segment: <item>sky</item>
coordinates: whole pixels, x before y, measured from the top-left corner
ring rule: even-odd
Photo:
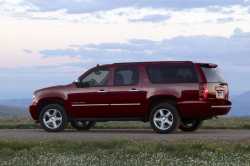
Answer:
[[[209,62],[218,64],[222,70],[223,74],[230,85],[231,94],[236,95],[250,90],[250,0],[133,0],[52,0],[0,0],[0,99],[17,98],[31,98],[33,91],[40,88],[54,85],[70,83],[89,68],[99,64],[104,64],[117,62],[138,61],[177,60],[191,60],[197,62]]]

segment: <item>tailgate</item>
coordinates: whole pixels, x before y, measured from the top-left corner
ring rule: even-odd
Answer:
[[[205,66],[201,66],[203,72],[205,76],[207,81],[208,93],[208,100],[212,102],[212,104],[221,105],[226,104],[228,103],[229,95],[229,90],[228,85],[222,76],[222,75],[217,65],[215,66],[203,65]]]
[[[209,83],[207,84],[208,86],[208,100],[212,101],[215,100],[217,101],[222,100],[228,100],[229,94],[228,85],[225,83]]]

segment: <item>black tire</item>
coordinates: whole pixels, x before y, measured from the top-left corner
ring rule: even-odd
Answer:
[[[179,116],[178,111],[175,106],[172,105],[166,102],[162,102],[164,103],[160,103],[154,106],[153,107],[150,114],[150,120],[151,126],[155,132],[162,134],[165,134],[170,133],[176,130],[179,126],[180,120]],[[160,127],[163,122],[163,127],[166,127],[164,128],[160,128]],[[165,111],[164,113],[163,111],[163,117],[160,110]],[[158,121],[155,120],[158,119],[162,119]],[[166,122],[172,122],[171,124]],[[169,116],[167,116],[168,115],[169,113]],[[164,114],[166,113],[166,115]],[[160,118],[159,116],[160,114]]]
[[[96,122],[94,121],[71,121],[71,126],[76,129],[81,131],[85,130],[89,130],[91,128],[95,126]]]
[[[202,122],[202,120],[183,120],[183,121],[180,126],[179,128],[183,131],[187,132],[191,132],[196,130],[201,126]]]
[[[64,129],[67,125],[68,120],[67,115],[64,108],[61,105],[57,104],[50,104],[46,106],[44,106],[41,110],[41,112],[39,116],[39,120],[41,127],[45,130],[49,132],[56,132],[63,131]],[[52,117],[54,117],[53,122],[54,120],[57,126],[58,127],[52,128],[52,127],[54,123],[50,122],[50,124],[47,123],[49,123],[48,121],[52,119],[51,113],[52,114],[53,114],[52,110],[56,111],[55,115]],[[55,118],[62,119],[60,120],[55,120]]]

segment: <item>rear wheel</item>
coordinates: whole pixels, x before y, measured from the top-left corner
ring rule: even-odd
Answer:
[[[64,129],[67,124],[67,116],[64,109],[61,105],[57,104],[50,104],[48,105],[43,107],[40,114],[39,119],[41,125],[43,129],[44,129],[49,132],[56,132],[64,130]]]
[[[196,130],[201,126],[202,122],[202,120],[183,120],[183,121],[179,128],[183,131],[187,132],[191,132]]]
[[[150,119],[151,126],[154,130],[154,131],[158,133],[165,134],[173,132],[179,125],[179,117],[177,109],[172,105],[164,102],[165,103],[156,104],[158,105],[154,106],[151,112]]]
[[[89,130],[91,128],[95,126],[96,122],[92,121],[71,121],[71,126],[76,129],[79,130]]]

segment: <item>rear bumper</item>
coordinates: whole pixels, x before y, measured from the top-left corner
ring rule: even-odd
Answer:
[[[195,101],[191,102],[179,102],[178,105],[179,110],[182,118],[186,118],[191,119],[189,118],[204,119],[208,119],[217,116],[225,115],[228,114],[231,108],[232,104],[230,101],[225,101],[224,103],[216,104],[205,101]]]
[[[225,115],[228,114],[231,108],[231,104],[229,105],[211,105],[209,109],[210,112],[212,112],[212,115],[217,116],[221,115]]]
[[[30,104],[29,111],[31,116],[34,120],[38,121],[39,116],[38,113],[38,106],[34,104],[32,104],[31,106]]]

